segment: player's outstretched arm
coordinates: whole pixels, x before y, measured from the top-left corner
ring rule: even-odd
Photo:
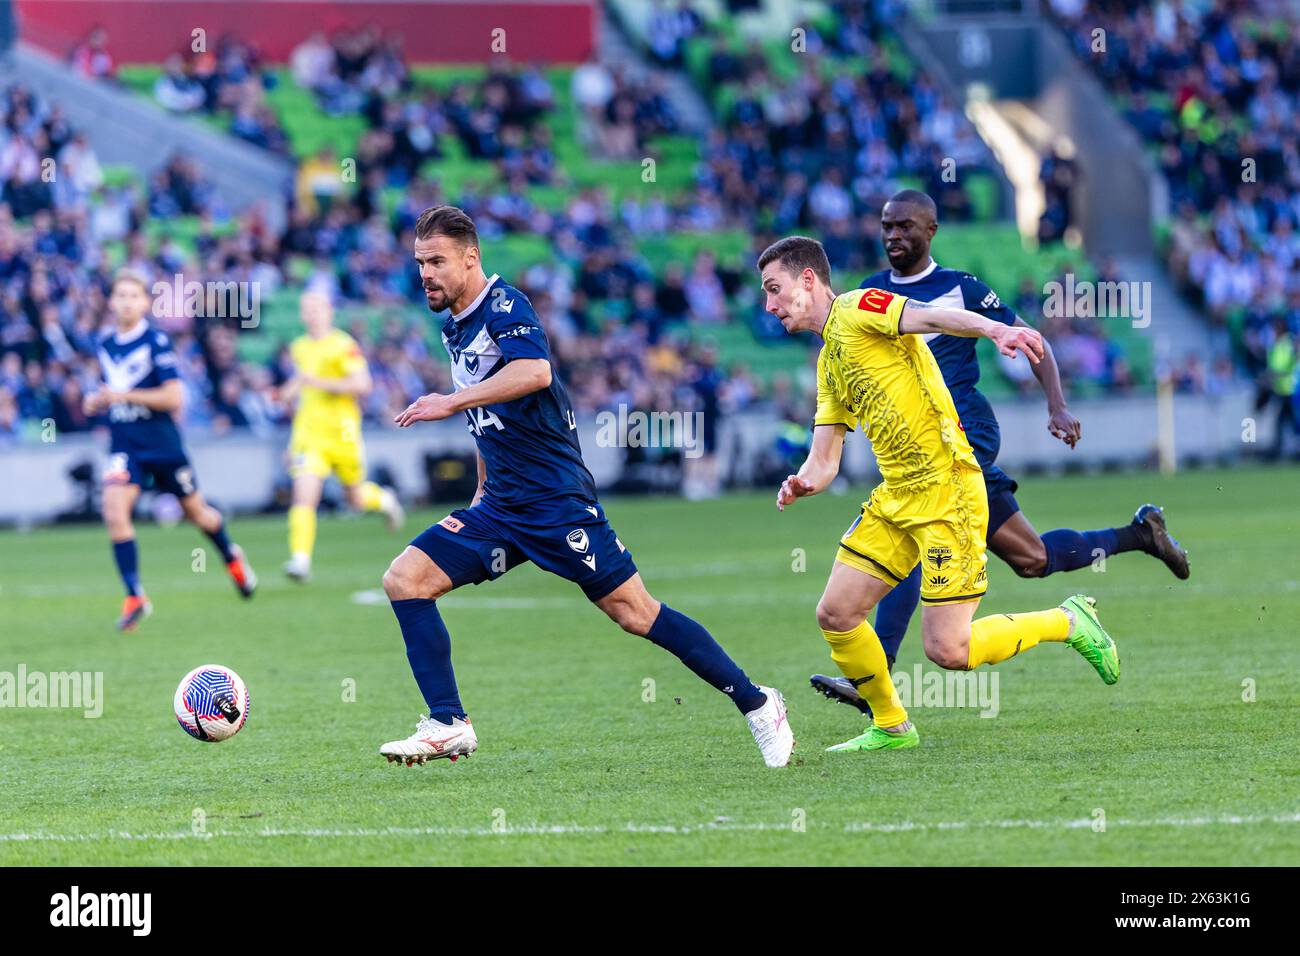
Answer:
[[[1081,438],[1081,423],[1068,409],[1063,387],[1054,354],[1049,342],[1043,337],[1043,359],[1031,368],[1045,395],[1049,411],[1048,431],[1073,449]],[[1030,327],[1018,317],[1015,322],[1016,327]]]
[[[790,475],[782,484],[777,497],[777,506],[779,511],[799,498],[819,493],[827,488],[838,474],[841,459],[846,426],[839,424],[814,426],[813,442],[808,456],[797,475]]]
[[[368,367],[363,365],[361,368],[341,378],[322,378],[304,375],[299,377],[300,385],[306,385],[317,388],[328,393],[346,395],[358,398],[364,397],[370,393],[373,387],[373,383]]]
[[[103,410],[114,403],[128,403],[145,406],[153,411],[176,413],[182,408],[184,396],[182,382],[178,379],[170,379],[157,387],[132,389],[124,392],[114,392],[107,390],[97,393],[96,411]]]
[[[395,423],[401,427],[406,427],[419,421],[433,421],[445,419],[458,412],[486,405],[511,401],[548,387],[552,378],[550,362],[546,359],[518,359],[510,361],[500,372],[481,382],[448,395],[434,393],[420,397],[394,418]]]
[[[1042,360],[1044,353],[1042,337],[1037,331],[1027,326],[1010,326],[991,320],[965,309],[946,308],[907,299],[899,323],[899,334],[926,334],[934,332],[964,337],[988,337],[1003,355],[1013,358],[1022,351],[1033,364]]]
[[[303,384],[301,378],[296,375],[289,379],[275,391],[274,396],[277,401],[287,406],[292,406],[296,401],[300,393]]]

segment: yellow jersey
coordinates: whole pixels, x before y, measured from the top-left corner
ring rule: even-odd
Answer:
[[[361,410],[357,397],[333,393],[305,385],[300,392],[293,422],[292,444],[299,445],[306,443],[357,442],[360,436]],[[323,379],[342,379],[366,367],[366,361],[356,341],[346,332],[335,328],[318,340],[306,334],[291,344],[291,357],[300,373]]]
[[[837,296],[823,331],[824,345],[817,361],[818,395],[815,425],[843,424],[851,431],[860,425],[872,445],[886,487],[902,490],[921,487],[946,476],[955,462],[980,469],[936,360],[921,335],[899,334],[899,323],[907,298],[881,289],[858,290]]]

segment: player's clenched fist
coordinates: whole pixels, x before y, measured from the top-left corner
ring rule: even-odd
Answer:
[[[451,396],[433,393],[420,397],[394,418],[394,422],[401,427],[406,427],[418,421],[436,421],[446,419],[455,413],[455,409],[452,403]]]
[[[797,475],[790,475],[782,484],[777,497],[777,504],[778,510],[784,510],[785,506],[792,503],[798,498],[812,494],[815,490],[813,485]]]
[[[82,410],[85,415],[90,416],[94,416],[99,414],[107,409],[108,405],[103,396],[103,391],[91,393],[85,396],[83,400]]]
[[[1044,356],[1044,345],[1040,333],[1033,329],[1020,326],[997,325],[990,333],[990,337],[997,347],[1000,353],[1014,359],[1018,352],[1023,352],[1032,363],[1037,364]]]

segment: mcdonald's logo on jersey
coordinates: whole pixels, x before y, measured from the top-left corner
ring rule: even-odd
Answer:
[[[883,289],[873,288],[865,291],[858,304],[858,309],[882,315],[886,313],[896,295]]]

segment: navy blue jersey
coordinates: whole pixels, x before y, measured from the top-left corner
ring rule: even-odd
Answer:
[[[940,307],[961,308],[977,313],[991,320],[1010,325],[1015,323],[1017,316],[986,284],[970,274],[940,267],[932,259],[929,267],[917,276],[897,277],[888,269],[875,273],[862,282],[860,288],[879,288]],[[924,336],[938,364],[959,413],[964,419],[968,411],[973,411],[971,395],[979,381],[980,371],[976,350],[977,338],[931,333]]]
[[[97,352],[103,380],[108,390],[116,392],[159,387],[165,382],[178,378],[177,357],[167,336],[142,319],[136,327],[124,333],[115,331],[99,339]],[[179,430],[170,412],[152,410],[141,404],[120,402],[112,405],[108,412],[112,453],[124,453],[139,461],[174,461],[185,457]]]
[[[486,468],[485,496],[510,509],[531,506],[552,499],[576,497],[594,503],[596,499],[595,481],[583,462],[572,405],[560,380],[553,372],[550,386],[515,400],[466,410],[468,424]],[[546,336],[527,297],[494,274],[474,303],[462,313],[448,317],[442,327],[443,343],[452,361],[452,379],[457,391],[492,377],[514,359],[551,359]]]

